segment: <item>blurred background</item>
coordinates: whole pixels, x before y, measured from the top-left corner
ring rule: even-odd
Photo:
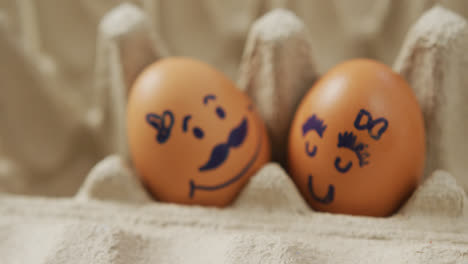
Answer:
[[[186,55],[196,57],[216,66],[234,79],[250,26],[258,18],[273,8],[285,8],[293,11],[306,25],[312,38],[312,46],[319,71],[323,72],[339,62],[352,57],[372,57],[391,65],[409,28],[424,11],[436,4],[449,8],[463,16],[468,17],[468,2],[463,0],[415,0],[411,1],[397,0],[358,0],[354,1],[338,0],[323,1],[317,0],[246,0],[226,1],[204,0],[197,1],[175,0],[147,0],[135,1],[103,0],[99,1],[87,0],[68,1],[52,0],[0,0],[1,15],[6,16],[18,38],[33,38],[35,43],[24,43],[36,51],[50,56],[63,74],[72,80],[71,86],[89,85],[93,76],[98,25],[102,17],[113,8],[124,2],[130,2],[141,7],[150,16],[153,29],[164,40],[171,55]]]
[[[89,110],[94,100],[96,83],[96,63],[99,59],[98,49],[99,25],[103,16],[120,4],[129,1],[111,0],[0,0],[0,123],[0,185],[12,192],[26,193],[36,195],[68,196],[74,194],[89,170],[96,162],[115,150],[105,145],[99,137],[89,128],[90,118]],[[419,18],[422,13],[437,3],[463,16],[468,18],[468,0],[439,1],[431,0],[352,0],[245,0],[227,1],[205,0],[194,1],[182,0],[143,0],[130,2],[141,8],[148,16],[151,28],[168,54],[196,57],[213,65],[228,75],[231,79],[236,80],[245,42],[251,25],[256,19],[272,9],[283,8],[293,11],[305,24],[309,32],[312,50],[319,73],[323,73],[336,64],[346,59],[357,57],[375,58],[391,66],[411,25]]]

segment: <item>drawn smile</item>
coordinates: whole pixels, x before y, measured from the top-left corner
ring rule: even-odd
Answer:
[[[333,202],[334,199],[335,189],[334,185],[330,184],[328,187],[328,189],[327,193],[324,197],[320,197],[316,195],[313,189],[313,185],[312,181],[313,179],[311,175],[309,175],[308,180],[308,189],[310,194],[315,201],[325,204],[329,204],[329,203]]]
[[[226,159],[228,154],[222,155],[223,159],[217,158],[212,158],[216,151],[222,152],[219,150],[223,148],[227,149],[227,154],[230,147],[236,147],[240,146],[245,139],[248,127],[246,118],[244,118],[240,125],[233,129],[230,134],[228,141],[228,143],[218,145],[213,149],[210,160],[198,170],[203,171],[215,168],[222,164]],[[235,176],[224,182],[219,184],[210,186],[204,185],[198,185],[191,179],[189,183],[190,187],[189,197],[192,199],[196,190],[213,191],[226,187],[232,184],[244,176],[247,172],[253,165],[257,159],[261,149],[262,143],[262,133],[259,132],[258,141],[256,148],[254,153],[250,159],[245,165]],[[235,136],[238,139],[234,139]],[[215,159],[215,161],[211,160]],[[239,134],[236,136],[234,135]]]

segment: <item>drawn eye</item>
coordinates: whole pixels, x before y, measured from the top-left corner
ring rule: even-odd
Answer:
[[[309,142],[306,142],[305,146],[305,150],[306,154],[310,157],[314,157],[316,155],[317,151],[317,147],[314,145],[312,149],[310,149],[309,144]]]
[[[335,160],[335,161],[334,165],[337,170],[338,171],[342,173],[346,173],[347,172],[351,169],[352,165],[352,162],[350,161],[344,166],[341,165],[341,158],[339,157],[338,156]]]
[[[346,148],[354,152],[359,160],[359,166],[362,167],[368,164],[367,158],[371,155],[367,151],[368,145],[357,141],[357,136],[352,132],[345,131],[344,133],[339,133],[338,137],[338,141],[337,148]],[[341,158],[337,157],[334,164],[336,169],[342,173],[346,173],[352,166],[352,161],[348,162],[344,167],[341,163]]]
[[[193,133],[196,138],[201,139],[204,137],[204,133],[202,129],[198,127],[196,127],[193,129]]]
[[[217,114],[219,118],[224,119],[225,117],[225,112],[223,108],[221,107],[217,107],[216,110],[216,114]]]

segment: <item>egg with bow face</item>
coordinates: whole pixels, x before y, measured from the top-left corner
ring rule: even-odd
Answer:
[[[420,180],[423,172],[425,155],[425,136],[423,116],[415,96],[407,83],[397,74],[383,64],[369,60],[352,60],[336,66],[321,78],[310,90],[303,99],[295,115],[289,134],[288,159],[289,171],[300,191],[312,208],[322,211],[337,213],[374,216],[387,216],[393,213],[411,194]]]
[[[233,84],[228,78],[205,63],[186,58],[167,58],[148,66],[137,79],[132,87],[127,108],[127,131],[131,156],[137,172],[154,197],[162,201],[178,203],[218,206],[228,205],[236,196],[249,179],[270,157],[270,147],[265,127],[250,99]]]

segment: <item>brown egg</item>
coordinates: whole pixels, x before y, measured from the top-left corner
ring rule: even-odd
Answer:
[[[186,58],[169,58],[158,61],[146,68],[137,79],[132,88],[127,108],[127,128],[130,150],[135,168],[148,188],[157,199],[168,202],[218,206],[225,206],[233,200],[252,175],[270,159],[270,147],[265,127],[248,96],[235,87],[234,83],[207,64]]]
[[[415,96],[406,81],[388,67],[375,61],[360,59],[342,63],[331,70],[312,87],[303,99],[297,110],[290,130],[288,151],[289,171],[300,191],[310,205],[317,210],[336,213],[373,216],[387,216],[395,212],[404,201],[408,198],[420,181],[423,171],[425,156],[425,134],[422,114]]]

